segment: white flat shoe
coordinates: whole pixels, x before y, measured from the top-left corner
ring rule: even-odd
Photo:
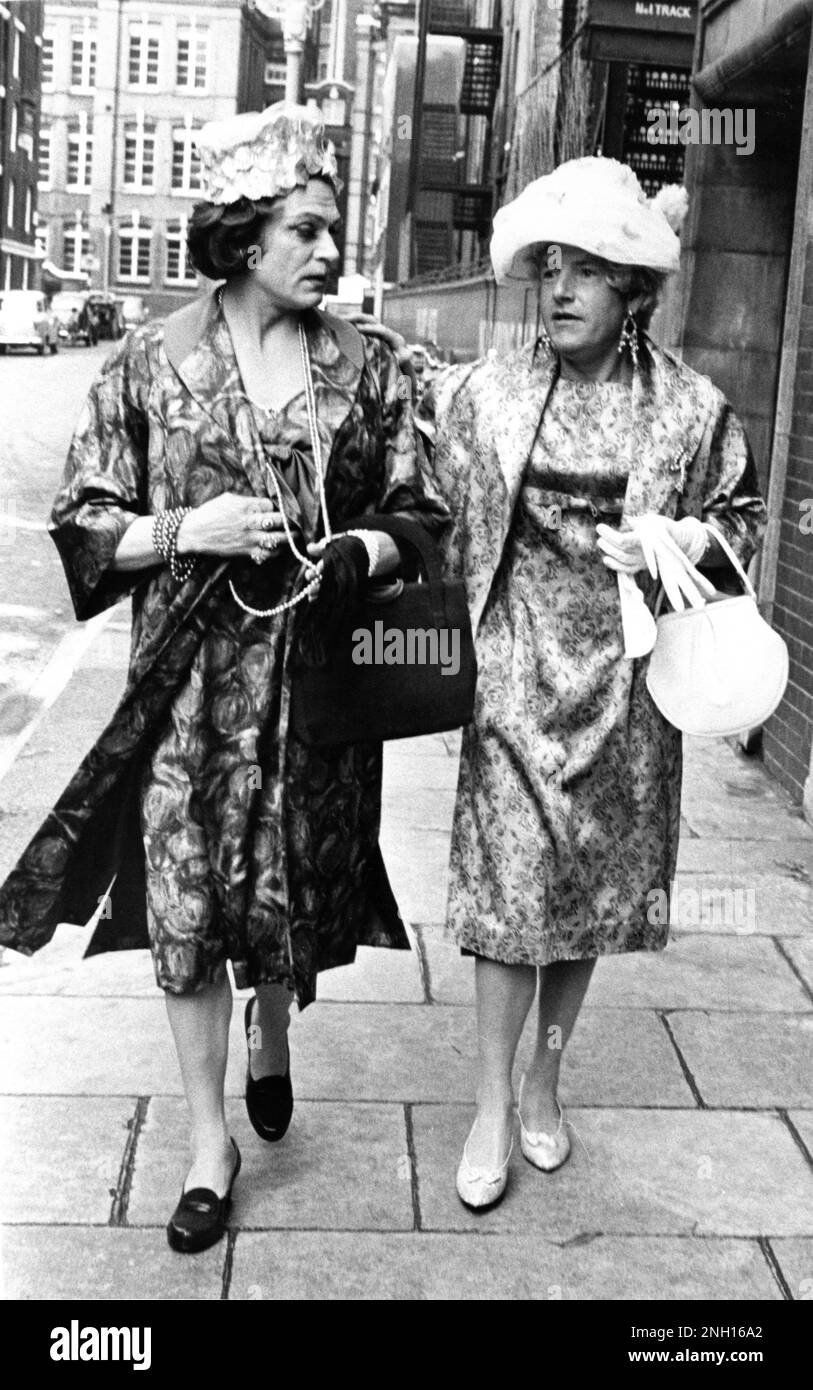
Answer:
[[[457,1193],[461,1201],[468,1207],[475,1210],[481,1210],[495,1206],[505,1194],[508,1178],[508,1166],[513,1149],[513,1138],[512,1136],[507,1156],[499,1168],[489,1170],[473,1167],[468,1160],[468,1139],[466,1142],[456,1178]]]
[[[523,1075],[520,1083],[517,1112],[520,1123],[520,1144],[522,1155],[533,1165],[544,1172],[553,1172],[565,1163],[571,1152],[570,1139],[565,1125],[563,1112],[557,1098],[557,1104],[559,1111],[559,1125],[557,1131],[553,1134],[541,1131],[533,1132],[527,1130],[522,1120],[520,1109],[524,1079]]]

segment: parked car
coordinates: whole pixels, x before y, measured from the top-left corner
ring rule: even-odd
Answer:
[[[34,347],[42,356],[49,347],[52,353],[57,353],[59,342],[59,324],[56,315],[49,309],[47,298],[41,291],[12,289],[0,291],[0,354],[4,354],[9,347]]]
[[[117,340],[123,336],[126,330],[120,302],[115,296],[101,292],[90,292],[87,299],[92,308],[97,320],[98,337]]]
[[[122,312],[126,329],[129,330],[139,326],[145,322],[149,315],[149,308],[141,296],[124,296],[121,302]]]
[[[94,306],[89,302],[88,295],[80,292],[59,292],[52,298],[51,307],[59,321],[59,336],[63,340],[74,344],[81,340],[89,346],[96,344],[99,336],[97,320]]]

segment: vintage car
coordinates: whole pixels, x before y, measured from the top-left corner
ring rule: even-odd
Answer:
[[[59,321],[59,335],[61,340],[75,344],[80,341],[91,347],[97,343],[99,334],[95,310],[86,293],[67,291],[61,291],[52,298],[51,307]]]
[[[39,290],[6,289],[0,292],[0,354],[4,354],[9,347],[32,347],[42,356],[49,347],[53,354],[58,351],[59,339],[59,323],[56,315],[49,309],[46,295]]]
[[[97,320],[98,337],[116,340],[122,338],[126,330],[120,300],[111,294],[100,292],[90,292],[88,296],[88,301],[92,308]]]

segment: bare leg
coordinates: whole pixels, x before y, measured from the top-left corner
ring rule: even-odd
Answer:
[[[293,994],[284,984],[258,985],[255,991],[256,1002],[250,1015],[252,1028],[250,1036],[249,1053],[252,1079],[257,1080],[272,1075],[284,1075],[288,1065],[288,1043],[287,1036],[290,1019],[289,1015]]]
[[[473,1167],[496,1168],[502,1164],[508,1151],[512,1127],[514,1101],[511,1076],[515,1053],[536,988],[537,972],[534,966],[508,965],[478,957],[475,969],[479,1063],[477,1093],[477,1118],[467,1146],[468,1159]]]
[[[228,1035],[232,1004],[231,990],[224,965],[215,983],[196,993],[187,995],[166,994],[166,1002],[191,1120],[192,1165],[183,1188],[188,1191],[195,1187],[206,1187],[223,1197],[228,1187],[234,1163],[234,1156],[225,1116],[224,1093],[228,1046]]]
[[[559,1111],[556,1099],[562,1055],[580,1011],[596,961],[586,960],[557,962],[539,969],[538,1031],[534,1053],[527,1070],[522,1095],[522,1120],[528,1130],[555,1133],[559,1124]]]

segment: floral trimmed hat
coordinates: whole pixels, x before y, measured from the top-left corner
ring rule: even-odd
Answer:
[[[325,136],[323,116],[317,107],[305,107],[282,101],[261,112],[242,114],[205,124],[196,137],[196,144],[201,160],[205,197],[214,204],[230,204],[244,197],[254,200],[288,195],[296,186],[305,186],[310,177],[321,176],[329,180],[337,193],[341,189],[334,146]]]
[[[538,268],[533,248],[541,243],[573,246],[616,264],[644,267],[667,273],[679,268],[680,244],[677,233],[688,209],[688,194],[681,185],[668,185],[649,201],[631,167],[609,158],[591,156],[565,162],[552,172],[532,182],[514,200],[496,213],[490,251],[497,283],[538,280]]]

